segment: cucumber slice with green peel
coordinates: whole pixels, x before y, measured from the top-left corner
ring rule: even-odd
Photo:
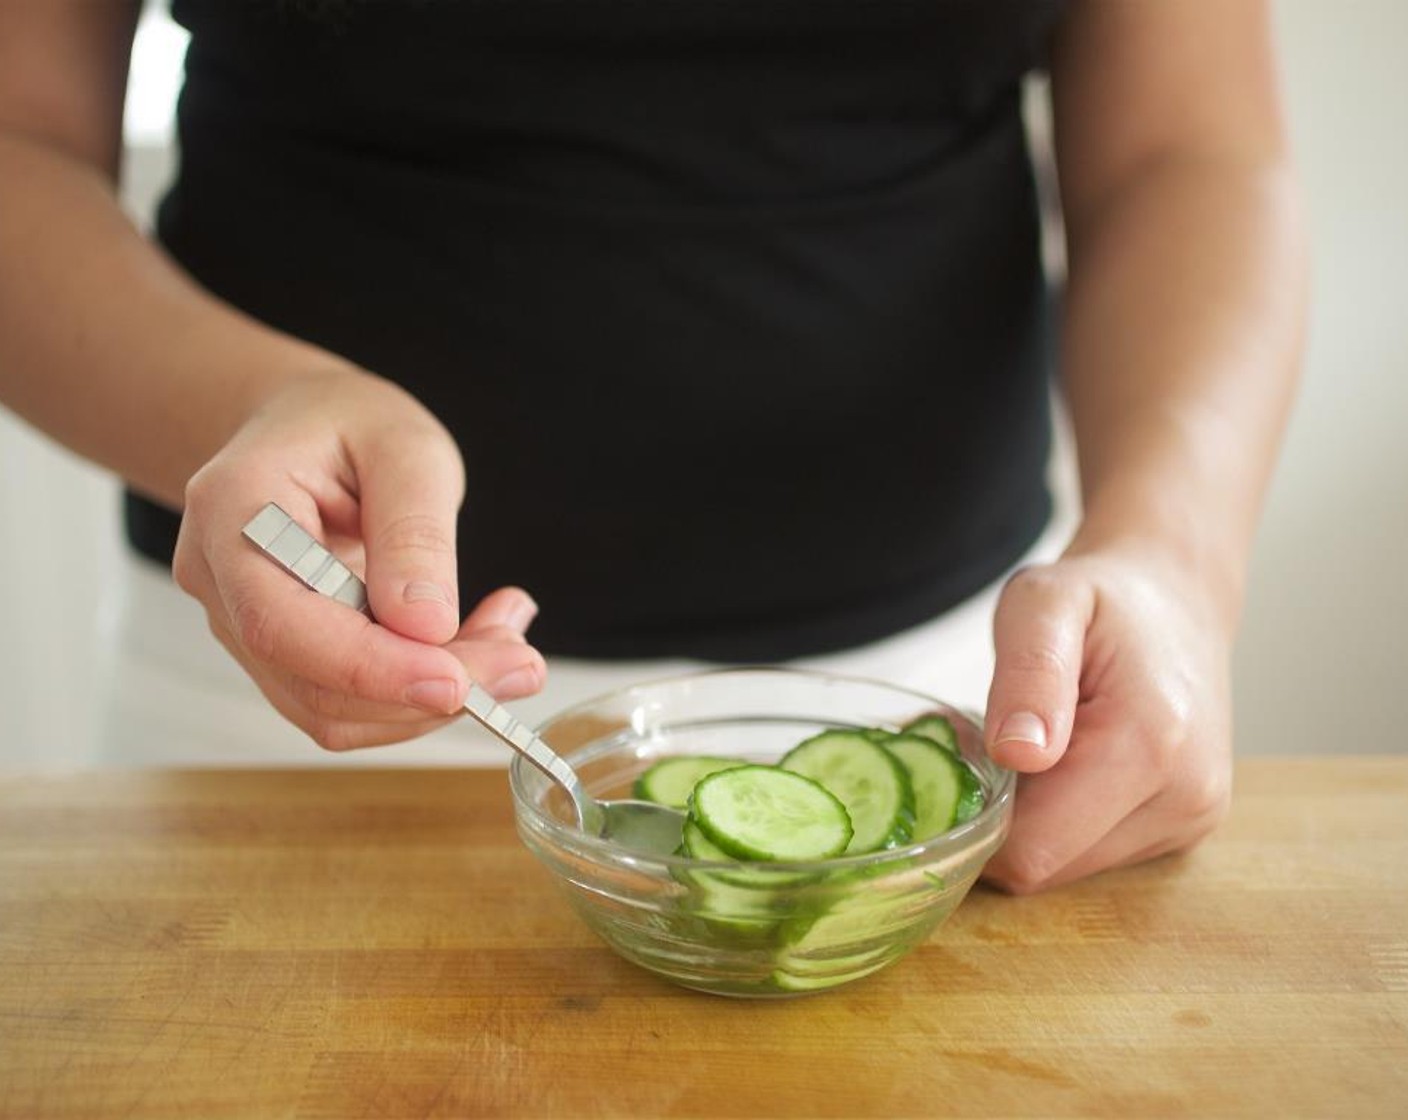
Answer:
[[[976,791],[977,809],[982,808],[982,790],[975,777],[964,762],[935,740],[922,735],[905,733],[893,737],[884,746],[906,768],[910,776],[915,802],[915,822],[912,838],[917,842],[946,832],[959,822],[960,807],[971,816],[974,811],[972,800]]]
[[[772,980],[776,986],[793,991],[818,990],[850,981],[877,969],[895,957],[901,949],[894,944],[893,930],[907,921],[912,900],[905,898],[876,900],[864,894],[841,902],[819,915],[789,919],[780,925],[780,935],[786,945],[778,954]]]
[[[688,819],[684,825],[681,852],[688,858],[708,861],[727,862],[734,862],[734,858],[713,843],[693,819]]]
[[[956,731],[951,721],[943,716],[931,714],[913,720],[902,728],[902,733],[922,736],[940,744],[956,756],[960,753]]]
[[[818,878],[814,872],[761,868],[740,865],[726,869],[711,869],[705,873],[711,879],[737,887],[757,891],[800,883]],[[733,863],[736,859],[714,843],[693,819],[686,821],[683,831],[682,853],[689,858],[703,861]]]
[[[986,795],[980,782],[970,767],[963,763],[962,788],[954,821],[955,826],[964,823],[977,815],[986,805]]]
[[[633,797],[683,810],[687,810],[689,797],[698,781],[710,774],[742,765],[745,760],[713,756],[668,756],[655,763],[637,778],[633,786]]]
[[[962,763],[961,790],[953,825],[962,824],[978,814],[985,804],[985,796],[981,784],[972,770],[962,759],[956,732],[951,721],[941,715],[927,715],[912,721],[905,726],[902,733],[920,735],[930,739],[942,746]]]
[[[764,890],[734,885],[719,878],[718,872],[695,867],[677,867],[671,874],[689,893],[688,899],[680,904],[680,918],[703,925],[706,932],[728,935],[730,940],[754,941],[771,936],[779,923],[776,897]],[[685,859],[696,859],[683,841],[675,855]],[[691,822],[686,822],[686,828],[698,828]],[[697,928],[688,936],[698,935]]]
[[[775,944],[780,922],[767,908],[752,898],[749,888],[739,887],[716,880],[707,880],[697,884],[699,900],[694,918],[708,931],[708,935],[741,947],[770,948]]]
[[[790,862],[829,859],[846,851],[855,830],[843,802],[819,783],[802,774],[775,767],[747,764],[711,774],[698,782],[690,798],[690,816],[709,840],[733,859]]]
[[[726,936],[731,941],[755,944],[765,941],[773,942],[787,910],[778,894],[753,886],[744,886],[728,881],[717,872],[694,869],[684,873],[681,879],[690,890],[690,898],[683,908],[689,917],[698,922],[711,934]]]
[[[884,967],[891,959],[887,956],[878,958],[873,954],[865,954],[837,962],[825,970],[804,968],[792,971],[787,967],[780,967],[773,972],[771,979],[773,985],[780,990],[797,994],[821,991],[859,979]]]
[[[865,853],[908,843],[913,831],[914,798],[908,773],[888,748],[870,740],[862,730],[831,730],[818,734],[795,747],[778,763],[782,769],[813,779],[839,798],[851,819],[854,831],[846,854]]]
[[[860,731],[866,738],[874,742],[882,744],[896,733],[894,732],[879,728],[865,728]]]

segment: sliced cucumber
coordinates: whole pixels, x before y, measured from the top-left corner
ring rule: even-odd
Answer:
[[[748,764],[713,773],[698,782],[690,798],[690,816],[707,837],[731,858],[784,862],[828,859],[846,851],[854,830],[844,803],[819,783],[802,774],[775,767]]]
[[[951,721],[943,716],[931,714],[912,721],[904,727],[903,733],[924,736],[944,747],[963,765],[960,780],[961,787],[953,825],[961,824],[975,816],[984,807],[985,797],[981,784],[972,770],[963,760],[956,732]]]
[[[884,747],[902,763],[910,775],[915,801],[915,823],[912,840],[923,840],[941,834],[959,823],[960,806],[971,813],[971,799],[976,789],[978,809],[982,804],[982,791],[971,771],[960,759],[936,741],[922,735],[905,733],[895,736]]]
[[[815,872],[762,868],[741,865],[725,869],[718,869],[707,872],[711,879],[734,886],[757,891],[804,882],[818,877]],[[686,821],[683,831],[682,853],[690,858],[712,862],[734,863],[736,859],[714,843],[693,819]]]
[[[900,952],[893,939],[893,929],[904,924],[911,901],[904,898],[878,900],[862,895],[841,902],[819,915],[789,919],[780,928],[786,947],[779,952],[771,982],[784,990],[797,991],[819,990],[856,979],[878,969]]]
[[[681,853],[689,858],[717,862],[734,862],[736,858],[731,856],[712,841],[693,819],[688,819],[684,826]]]
[[[870,740],[863,731],[839,729],[817,734],[791,750],[778,764],[784,769],[814,779],[842,801],[855,829],[846,853],[850,854],[869,852],[905,844],[912,834],[914,807],[913,793],[907,771],[886,748]]]
[[[986,805],[986,796],[979,781],[970,769],[964,765],[963,788],[955,818],[955,826],[962,824],[976,816]]]
[[[943,716],[935,714],[931,714],[914,719],[902,728],[902,733],[923,736],[943,746],[953,754],[958,755],[960,751],[956,732],[950,720]]]
[[[821,991],[859,979],[885,966],[892,959],[890,954],[878,955],[872,952],[838,960],[825,969],[807,965],[800,965],[794,960],[784,960],[783,965],[774,971],[771,978],[773,985],[782,991],[800,993]]]
[[[759,883],[740,882],[729,872],[691,868],[678,876],[692,892],[687,912],[712,933],[747,943],[756,943],[772,939],[787,911],[783,898]],[[695,858],[714,858],[692,856],[686,848],[682,854]],[[685,827],[699,831],[692,822]]]
[[[751,889],[730,884],[706,874],[697,874],[693,885],[695,901],[692,917],[713,937],[718,937],[741,946],[759,947],[775,945],[781,921],[777,915],[771,896]]]
[[[682,810],[687,810],[689,797],[697,782],[712,773],[742,765],[743,759],[691,755],[667,757],[655,763],[637,778],[633,787],[633,796],[639,799],[653,802]]]

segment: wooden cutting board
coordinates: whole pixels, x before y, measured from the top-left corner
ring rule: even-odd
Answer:
[[[503,772],[299,771],[0,777],[0,1117],[50,1117],[831,1116],[1408,1117],[1408,757],[1332,761],[1259,759],[1240,764],[1234,816],[1200,851],[1023,900],[977,890],[930,942],[891,969],[833,993],[784,1002],[737,1001],[685,992],[620,960],[583,928],[515,837]]]

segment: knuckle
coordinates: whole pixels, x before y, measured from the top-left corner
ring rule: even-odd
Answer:
[[[173,553],[171,571],[173,580],[180,589],[188,594],[195,596],[209,565],[203,550],[197,540],[196,518],[192,513],[188,497]]]
[[[345,739],[345,731],[341,730],[341,725],[326,716],[315,715],[305,721],[305,731],[321,749],[336,753],[346,748]]]
[[[215,473],[211,465],[207,463],[192,474],[183,488],[184,508],[188,511],[194,508],[198,509],[203,506],[207,493],[214,486],[212,479]]]
[[[297,677],[290,682],[289,689],[295,701],[304,709],[323,719],[341,718],[345,713],[346,706],[345,697],[338,693],[303,677]]]
[[[383,552],[419,554],[429,553],[438,555],[454,551],[454,541],[449,528],[442,520],[427,514],[410,513],[399,517],[382,528],[377,543]]]
[[[343,664],[338,684],[343,692],[356,697],[382,699],[385,664],[377,654],[374,643],[362,642],[353,647],[350,658]]]
[[[259,662],[273,662],[278,645],[273,613],[255,599],[244,596],[234,604],[232,611],[233,629],[240,646]]]
[[[1047,566],[1035,566],[1019,570],[1010,578],[999,603],[996,633],[1000,667],[1004,673],[1033,677],[1070,679],[1079,673],[1083,645],[1077,638],[1070,603],[1067,578]]]
[[[329,721],[322,726],[323,735],[318,744],[329,753],[341,753],[353,750],[361,745],[354,735],[351,725],[346,723]]]
[[[1065,581],[1058,571],[1051,565],[1034,564],[1020,568],[1009,577],[1005,590],[1011,593],[1036,597],[1048,597],[1058,594],[1064,589]]]
[[[201,565],[193,548],[179,541],[173,555],[172,568],[172,577],[177,586],[188,595],[195,595]]]
[[[1184,813],[1194,822],[1200,839],[1211,832],[1225,820],[1231,805],[1231,781],[1225,767],[1206,767],[1196,771],[1184,780],[1180,801]]]
[[[516,645],[527,645],[527,639],[523,633],[511,627],[504,625],[491,625],[474,631],[470,639],[479,642],[498,643]]]
[[[1190,703],[1177,694],[1164,689],[1152,715],[1140,721],[1139,733],[1143,752],[1148,765],[1154,773],[1166,779],[1181,775],[1189,760],[1190,746],[1194,741],[1196,732]]]
[[[1045,887],[1059,868],[1050,853],[1038,848],[1025,847],[1016,851],[1009,849],[1004,851],[998,865],[989,872],[989,879],[1007,893],[1020,896],[1037,893]]]
[[[1025,675],[1045,677],[1051,676],[1066,677],[1073,671],[1069,656],[1066,652],[1052,644],[1040,643],[1031,645],[1025,645],[1010,651],[1005,659],[1008,671]]]
[[[1145,728],[1141,737],[1143,751],[1149,771],[1162,778],[1168,778],[1175,772],[1183,744],[1183,737],[1170,727],[1162,725]]]
[[[305,714],[302,724],[304,730],[322,750],[332,753],[340,753],[353,749],[359,745],[355,737],[354,727],[347,722],[325,713]]]
[[[1193,821],[1184,827],[1178,837],[1167,845],[1166,852],[1186,853],[1195,849],[1215,832],[1221,823],[1221,817],[1209,817]]]
[[[1025,869],[1013,867],[993,875],[992,881],[1005,892],[1018,897],[1036,894],[1042,889],[1045,880]]]

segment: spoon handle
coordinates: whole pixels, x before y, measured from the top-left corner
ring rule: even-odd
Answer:
[[[243,535],[283,568],[310,589],[350,606],[372,619],[364,583],[275,503],[266,504],[243,528]],[[503,707],[478,682],[471,681],[464,710],[493,734],[510,745],[566,790],[585,826],[596,807],[573,770],[540,737]]]
[[[592,803],[574,771],[527,726],[520,721],[506,708],[495,700],[481,685],[471,680],[467,698],[464,705],[466,712],[495,735],[510,744],[531,762],[566,789],[580,815],[584,815],[583,810]]]
[[[275,503],[268,503],[243,527],[243,535],[286,571],[312,590],[352,607],[371,618],[371,613],[364,583]]]

